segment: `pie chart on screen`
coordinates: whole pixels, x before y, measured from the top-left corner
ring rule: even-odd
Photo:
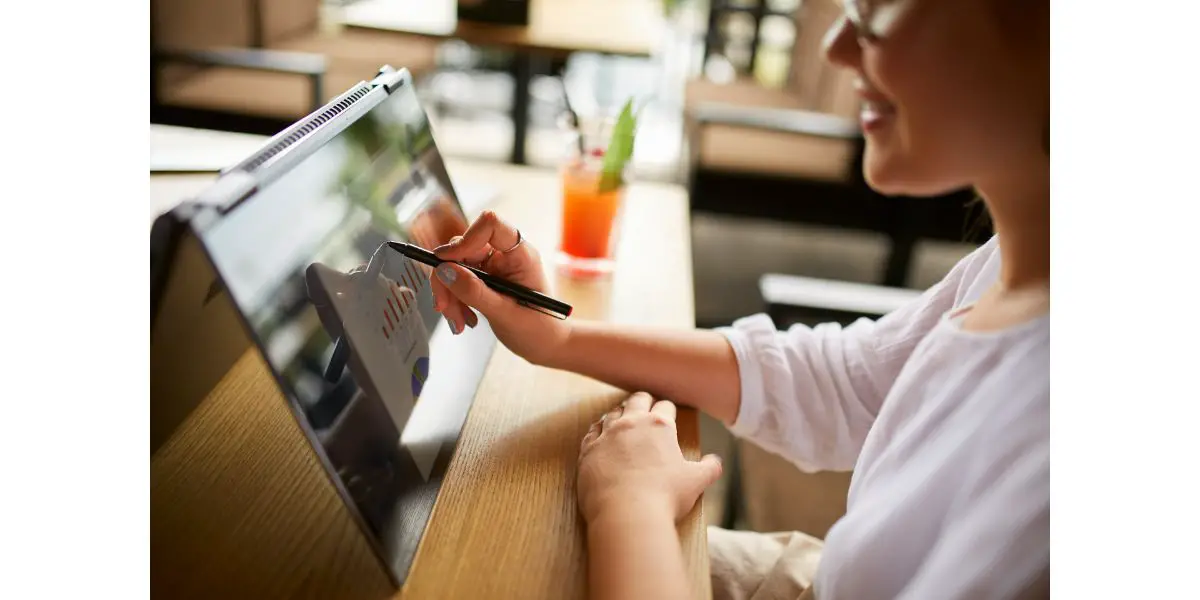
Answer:
[[[418,400],[424,385],[428,377],[429,363],[428,357],[421,356],[417,358],[412,367],[411,380],[412,390],[414,401]]]

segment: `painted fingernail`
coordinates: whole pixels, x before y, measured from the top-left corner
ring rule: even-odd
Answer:
[[[450,285],[455,282],[457,275],[451,266],[447,264],[443,264],[437,268],[437,274],[440,280],[445,284]]]
[[[459,332],[458,326],[456,322],[453,318],[446,317],[448,323],[451,330],[453,334],[457,335]]]

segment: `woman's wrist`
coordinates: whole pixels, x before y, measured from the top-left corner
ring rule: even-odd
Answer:
[[[569,370],[570,358],[576,324],[570,321],[566,321],[557,325],[562,329],[557,334],[553,343],[530,362],[540,366],[554,369]]]
[[[589,520],[587,528],[589,595],[597,599],[658,598],[689,598],[689,584],[672,512],[665,502],[640,505],[634,502],[623,502],[606,506]]]
[[[609,502],[603,505],[591,515],[585,515],[585,520],[589,529],[600,528],[607,530],[615,528],[636,528],[660,525],[664,523],[674,527],[675,520],[673,510],[669,499],[657,500],[649,497],[641,498],[631,496],[626,498]]]

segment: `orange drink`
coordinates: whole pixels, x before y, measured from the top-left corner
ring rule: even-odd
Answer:
[[[600,192],[600,172],[595,169],[588,169],[582,165],[568,165],[562,172],[562,226],[561,251],[571,257],[585,259],[611,259],[615,227],[623,189],[619,188]]]
[[[562,215],[558,263],[565,274],[577,276],[591,276],[608,274],[612,269],[624,192],[623,176],[620,181],[605,188],[601,182],[605,156],[610,138],[611,121],[603,121],[583,130],[570,132],[566,159],[561,169]]]

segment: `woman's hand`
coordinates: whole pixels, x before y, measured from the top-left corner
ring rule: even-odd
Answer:
[[[444,263],[436,269],[432,282],[436,309],[446,317],[454,334],[461,333],[465,327],[474,327],[478,321],[474,309],[485,315],[499,340],[512,351],[534,363],[540,363],[555,353],[565,342],[570,330],[569,323],[519,305],[516,301],[492,290],[470,271],[456,264]],[[547,292],[548,285],[539,254],[529,242],[521,239],[517,230],[500,219],[492,211],[485,211],[467,230],[464,235],[433,251],[441,258],[475,266],[486,272],[543,293]]]
[[[632,395],[619,407],[613,409],[592,426],[582,440],[577,488],[581,513],[590,525],[608,516],[632,512],[669,516],[674,523],[689,512],[704,489],[717,480],[722,472],[721,460],[715,455],[708,455],[698,462],[688,461],[682,454],[677,438],[675,404],[666,400],[655,401],[648,393],[640,392]]]

